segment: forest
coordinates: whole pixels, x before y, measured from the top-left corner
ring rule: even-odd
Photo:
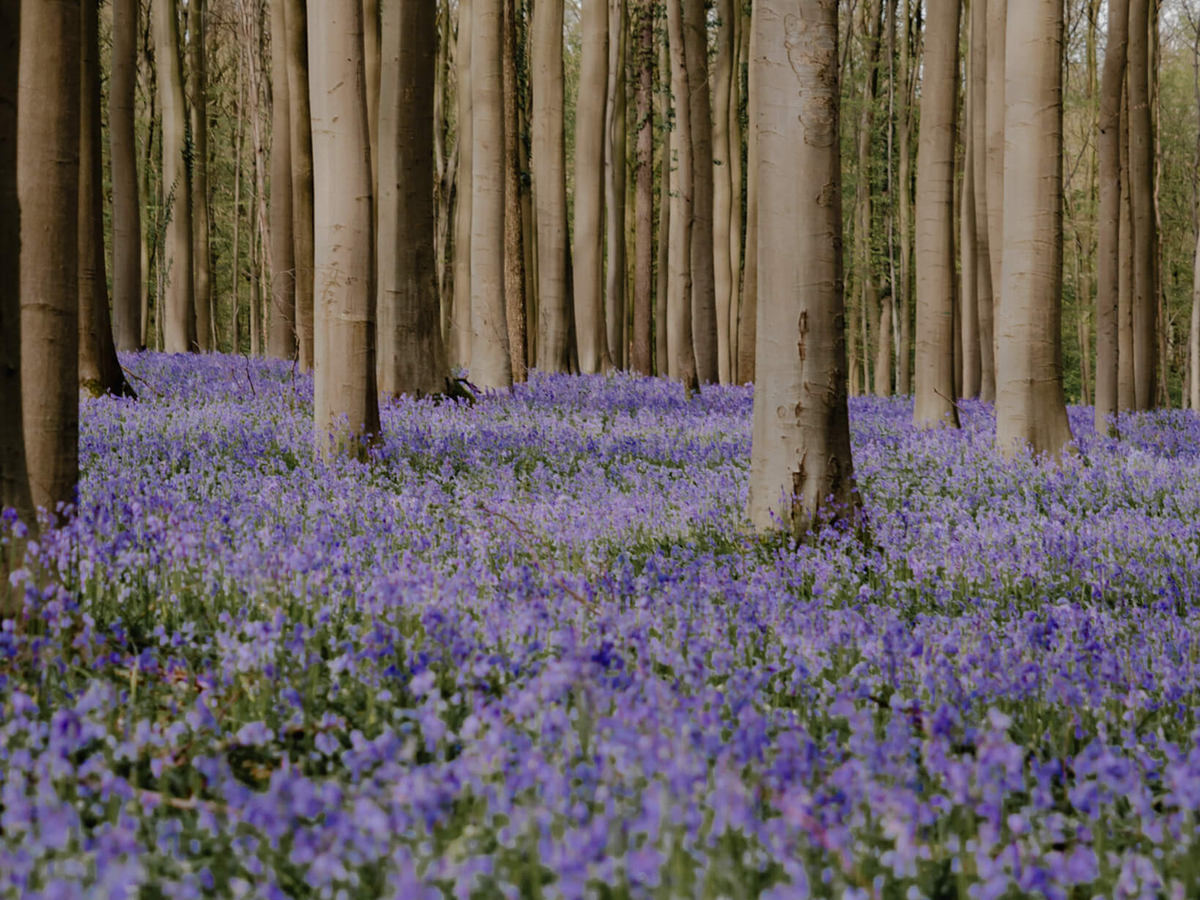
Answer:
[[[214,898],[679,900],[1200,898],[1200,7],[1195,0],[0,0],[0,900]]]

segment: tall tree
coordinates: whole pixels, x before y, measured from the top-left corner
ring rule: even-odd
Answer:
[[[654,42],[654,0],[638,0],[635,10],[634,33],[637,74],[636,105],[637,160],[635,198],[635,263],[632,352],[630,366],[634,371],[647,375],[652,373],[651,323],[653,295],[653,142],[654,118],[652,104],[655,47]]]
[[[987,80],[985,93],[986,157],[986,190],[988,243],[993,289],[993,314],[995,322],[1004,298],[1001,292],[1003,244],[1004,195],[1006,30],[1008,0],[985,0],[987,7]],[[996,346],[995,327],[993,331],[994,351]]]
[[[1128,76],[1121,103],[1119,148],[1120,196],[1118,239],[1118,308],[1117,321],[1118,365],[1117,408],[1121,412],[1134,410],[1136,406],[1133,302],[1134,298],[1134,232],[1130,176],[1130,145],[1129,134],[1130,118],[1128,104]]]
[[[853,474],[849,425],[843,291],[837,4],[814,0],[759,0],[755,9],[757,48],[754,59],[759,96],[755,126],[759,135],[760,237],[757,247],[762,301],[759,305],[757,380],[754,401],[749,516],[756,529],[767,530],[781,525],[799,535],[826,521],[854,518],[858,501]]]
[[[53,514],[59,503],[74,504],[78,470],[78,209],[80,132],[80,0],[21,0],[17,148],[17,185],[20,216],[20,377],[26,461],[33,502]]]
[[[691,247],[694,236],[694,218],[692,211],[694,200],[694,145],[691,134],[690,73],[687,65],[681,0],[668,0],[668,34],[671,70],[671,92],[674,100],[675,126],[672,135],[672,148],[670,200],[672,207],[670,215],[667,337],[668,341],[668,375],[691,388],[698,386],[698,371],[694,345],[693,256]]]
[[[692,233],[690,245],[691,267],[692,330],[698,379],[702,382],[715,384],[718,380],[717,311],[714,275],[713,200],[713,134],[711,98],[708,77],[708,48],[705,3],[683,2],[683,35],[689,90],[689,131],[692,143]],[[684,102],[677,96],[677,104]]]
[[[271,48],[272,120],[270,220],[271,313],[269,327],[269,353],[278,359],[292,359],[297,349],[295,326],[295,250],[293,238],[293,198],[291,151],[291,115],[287,63],[286,0],[271,0]]]
[[[159,105],[162,111],[162,184],[167,225],[159,265],[165,273],[166,288],[163,336],[165,350],[170,353],[186,352],[195,348],[197,339],[195,308],[192,221],[192,197],[187,161],[189,150],[187,138],[188,129],[176,4],[173,0],[159,0],[152,5],[153,29]]]
[[[187,26],[188,33],[187,50],[188,61],[187,84],[189,101],[192,173],[193,250],[194,294],[197,347],[203,351],[214,349],[215,313],[212,307],[212,280],[211,271],[208,155],[207,54],[206,48],[207,14],[207,0],[189,0]]]
[[[1128,67],[1127,75],[1129,120],[1129,169],[1133,225],[1133,352],[1135,405],[1138,410],[1150,409],[1155,404],[1158,366],[1157,317],[1157,233],[1154,210],[1154,135],[1151,111],[1149,34],[1151,23],[1155,21],[1151,0],[1129,0]]]
[[[532,159],[537,237],[538,333],[538,368],[548,372],[565,372],[569,369],[568,336],[567,243],[567,201],[563,109],[563,28],[564,0],[538,0],[533,9],[531,85],[532,91]]]
[[[992,279],[987,187],[988,165],[987,161],[988,33],[987,0],[977,0],[970,5],[970,38],[969,99],[971,111],[968,126],[972,149],[970,162],[973,176],[970,188],[974,207],[973,234],[976,252],[974,265],[980,371],[980,398],[988,402],[994,402],[996,387],[994,318],[994,288]]]
[[[363,40],[363,15],[360,0],[310,0],[309,36],[314,168],[315,276],[316,315],[315,319],[314,398],[315,433],[318,450],[361,453],[360,437],[369,439],[380,431],[376,385],[374,232]]]
[[[733,302],[735,277],[730,249],[731,208],[733,201],[732,159],[735,152],[740,156],[740,144],[735,148],[731,139],[730,124],[730,104],[737,101],[734,86],[736,47],[735,43],[736,17],[734,0],[718,0],[715,66],[712,75],[713,120],[712,137],[713,169],[713,215],[714,283],[717,332],[718,378],[721,383],[729,383],[731,379],[731,352],[730,307]]]
[[[136,116],[137,58],[139,1],[135,0],[112,0],[112,40],[108,114],[109,124],[112,188],[112,235],[113,239],[112,310],[114,337],[117,349],[124,351],[137,350],[141,344],[140,310],[143,293],[141,266],[141,213],[137,167]]]
[[[740,384],[756,381],[756,368],[758,307],[758,256],[756,250],[758,239],[758,174],[759,164],[757,119],[758,99],[757,74],[759,70],[758,59],[758,4],[753,4],[751,11],[750,23],[748,87],[747,105],[750,126],[747,137],[746,208],[746,255],[742,294],[742,308],[739,324],[738,346],[739,350],[737,379]]]
[[[433,138],[433,107],[437,43],[436,7],[425,0],[402,0],[385,4],[383,14],[384,53],[381,62],[379,189],[380,193],[378,253],[380,287],[377,338],[378,387],[386,394],[419,396],[442,392],[449,370],[442,340],[434,257]]]
[[[522,176],[518,70],[518,12],[515,0],[502,0],[502,29],[501,33],[503,117],[504,269],[504,304],[512,377],[514,381],[525,381],[527,367],[525,250],[521,184]]]
[[[902,107],[898,115],[897,144],[899,183],[897,226],[899,233],[899,307],[897,391],[905,396],[912,392],[911,348],[913,261],[913,242],[911,216],[913,211],[911,141],[914,122],[915,92],[918,70],[913,60],[914,30],[911,0],[903,0],[901,14],[900,67]]]
[[[79,301],[78,358],[80,386],[95,396],[107,393],[119,395],[131,393],[117,357],[110,319],[104,243],[104,212],[101,120],[99,13],[96,0],[80,0],[80,155],[78,213],[78,281]]]
[[[622,369],[626,367],[628,337],[626,299],[627,257],[625,243],[626,203],[626,143],[627,137],[625,83],[626,53],[626,0],[609,0],[608,86],[606,92],[604,152],[605,215],[607,258],[605,270],[605,314],[608,349],[613,365]]]
[[[504,295],[504,137],[502,71],[502,0],[474,0],[472,8],[472,52],[471,73],[473,145],[471,267],[470,277],[472,338],[471,379],[483,387],[502,388],[510,386],[512,381]]]
[[[292,254],[294,303],[294,327],[299,367],[305,372],[313,366],[314,270],[313,204],[314,200],[313,161],[307,30],[307,0],[285,0],[286,70],[289,137],[288,155],[290,160]]]
[[[15,509],[19,517],[32,528],[36,527],[25,452],[21,381],[22,363],[22,307],[20,251],[21,243],[18,198],[17,129],[18,123],[18,67],[22,0],[0,0],[0,282],[8,287],[0,293],[0,421],[10,424],[0,430],[0,508]]]
[[[964,131],[963,172],[961,186],[961,211],[959,217],[961,257],[961,272],[958,315],[961,376],[962,380],[961,396],[968,398],[979,397],[982,369],[981,362],[981,344],[979,330],[976,266],[978,262],[978,249],[976,243],[976,216],[974,186],[975,148],[972,138],[970,121],[973,116],[969,96],[964,108],[967,125]]]
[[[472,93],[473,0],[459,0],[456,54],[459,173],[454,227],[453,298],[448,352],[453,366],[470,367],[472,355],[471,280],[471,242],[473,227],[473,157],[474,151]]]
[[[953,206],[956,117],[956,74],[958,67],[959,0],[928,0],[918,144],[915,248],[917,283],[916,388],[914,420],[917,425],[935,425],[945,422],[958,426],[954,378],[955,363],[954,346],[955,257]]]
[[[380,22],[381,0],[362,0],[363,9],[364,49],[364,61],[373,194],[378,197],[379,153],[379,116],[381,85],[381,58],[382,54]]]
[[[582,40],[576,122],[573,267],[575,318],[580,370],[588,375],[610,367],[603,302],[603,244],[604,132],[607,79],[608,17],[607,3],[597,1],[582,4]]]
[[[850,318],[852,322],[861,315],[862,357],[862,391],[870,390],[870,350],[868,336],[868,324],[873,319],[878,301],[872,246],[873,207],[871,166],[882,7],[881,0],[872,0],[862,5],[862,17],[859,30],[863,41],[863,79],[857,136],[857,172],[854,238],[855,273],[858,284],[857,311],[852,299]],[[851,392],[855,393],[859,374],[856,336],[851,328],[849,359]]]
[[[1061,341],[1062,267],[1062,107],[1063,0],[1009,0],[1006,71],[1004,245],[1003,250],[1002,303],[998,324],[997,444],[1003,454],[1013,455],[1030,448],[1036,454],[1060,454],[1072,439],[1064,398]]]
[[[671,190],[673,164],[672,137],[669,120],[671,104],[671,64],[667,40],[658,42],[658,88],[655,99],[656,113],[661,126],[658,154],[660,207],[657,232],[658,240],[656,256],[657,268],[655,275],[655,324],[654,333],[655,373],[661,377],[669,372],[668,336],[669,256],[670,212],[672,207]],[[659,18],[661,27],[665,30],[665,5],[656,4],[656,14]]]
[[[1097,255],[1095,428],[1101,434],[1109,434],[1111,417],[1118,411],[1118,326],[1121,183],[1120,161],[1122,88],[1125,78],[1129,21],[1128,0],[1110,0],[1107,41],[1100,90],[1097,146],[1099,174],[1099,203],[1096,222],[1098,246]]]

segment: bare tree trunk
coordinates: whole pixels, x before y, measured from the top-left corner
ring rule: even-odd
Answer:
[[[524,225],[521,207],[521,163],[519,147],[518,81],[517,76],[517,13],[515,0],[502,0],[503,13],[501,34],[502,50],[503,151],[504,163],[504,301],[512,381],[519,382],[526,381],[526,321]]]
[[[749,132],[747,136],[746,245],[738,340],[739,352],[737,381],[742,384],[754,382],[756,377],[758,282],[758,175],[759,167],[757,118],[758,114],[757,81],[759,68],[758,55],[758,8],[756,3],[751,10],[749,47],[748,102]]]
[[[240,243],[241,238],[243,153],[245,125],[244,120],[244,53],[240,47],[237,51],[235,102],[235,113],[236,123],[233,140],[234,168],[234,191],[231,270],[230,274],[232,301],[230,336],[230,353],[237,354],[240,350],[239,334],[241,262]]]
[[[980,395],[982,370],[981,361],[981,345],[979,327],[976,265],[978,260],[975,229],[976,213],[974,199],[974,148],[968,123],[965,136],[964,167],[961,185],[962,206],[959,218],[960,228],[961,266],[959,318],[960,333],[962,381],[961,397],[975,398]],[[969,124],[972,113],[969,101],[966,105],[966,117]]]
[[[206,48],[207,0],[189,0],[187,25],[188,29],[188,89],[192,147],[193,272],[197,346],[202,351],[213,350],[215,313],[212,303],[208,161],[207,60]]]
[[[309,85],[307,0],[285,0],[287,93],[292,204],[291,227],[293,252],[295,331],[299,368],[307,372],[313,366],[314,290],[314,226],[313,213],[314,193],[310,90]]]
[[[269,353],[278,359],[293,359],[297,350],[295,327],[295,249],[293,235],[294,209],[291,157],[291,110],[286,53],[287,41],[285,7],[287,0],[271,0],[272,64],[272,120],[270,226],[271,311],[269,327]]]
[[[960,6],[958,0],[929,0],[924,59],[918,147],[918,188],[916,202],[917,328],[916,351],[916,394],[914,422],[921,427],[947,423],[957,427],[958,419],[954,398],[954,351],[955,259],[953,212],[956,100],[956,81]]]
[[[159,105],[162,109],[162,176],[164,199],[168,219],[159,267],[165,271],[167,286],[165,298],[165,350],[171,354],[193,350],[197,341],[194,292],[191,191],[186,162],[187,148],[187,115],[184,92],[177,18],[174,0],[159,0],[153,7],[155,55],[158,72]]]
[[[668,0],[668,24],[675,120],[672,148],[675,157],[670,191],[673,208],[670,218],[668,302],[668,377],[681,381],[690,389],[698,387],[698,373],[694,346],[695,332],[693,321],[695,305],[692,299],[693,284],[691,243],[694,237],[693,194],[694,159],[690,123],[690,73],[687,67],[683,31],[682,0]]]
[[[1097,145],[1100,189],[1096,228],[1098,235],[1096,312],[1096,380],[1094,425],[1098,433],[1108,434],[1112,428],[1111,419],[1118,410],[1118,335],[1121,205],[1121,97],[1125,74],[1128,33],[1128,0],[1110,0],[1107,42],[1101,82]]]
[[[973,233],[975,245],[975,287],[980,373],[980,399],[994,403],[996,387],[994,319],[994,287],[992,278],[987,189],[988,161],[987,113],[988,31],[987,0],[978,0],[971,5],[970,70],[969,102],[971,109],[968,125],[971,150],[972,180],[968,189],[973,193],[974,216]]]
[[[730,380],[736,384],[740,354],[739,334],[742,299],[741,284],[743,261],[743,204],[745,197],[743,181],[743,154],[744,136],[741,117],[741,103],[746,94],[742,79],[743,63],[749,59],[749,21],[740,2],[733,5],[735,23],[735,52],[729,113],[730,179],[732,183],[732,196],[730,206],[729,243],[731,279],[731,292],[728,331],[729,336]]]
[[[912,228],[912,178],[911,139],[917,67],[911,61],[911,49],[914,41],[910,0],[903,0],[901,19],[902,30],[900,42],[901,63],[900,68],[903,91],[903,108],[899,115],[897,143],[899,178],[898,225],[900,237],[899,336],[897,347],[898,365],[897,391],[905,396],[912,393],[912,340],[911,336],[913,265]]]
[[[704,3],[683,2],[683,35],[690,100],[689,129],[692,145],[692,182],[691,291],[693,340],[698,380],[703,383],[716,383],[718,379],[717,315],[714,276],[713,140],[712,113],[708,80],[707,39]],[[677,95],[677,105],[682,102]]]
[[[878,337],[876,348],[874,379],[874,389],[876,396],[883,397],[892,396],[892,371],[891,348],[892,320],[892,305],[889,297],[886,302],[880,303]]]
[[[869,325],[873,320],[878,302],[871,241],[872,221],[871,149],[874,120],[874,106],[877,90],[877,71],[880,46],[881,0],[871,0],[870,5],[863,5],[862,32],[865,44],[863,84],[857,138],[857,155],[858,177],[856,187],[855,255],[859,290],[863,363],[862,391],[868,391],[871,385],[870,365]]]
[[[105,264],[99,32],[99,15],[96,0],[83,0],[80,4],[80,123],[78,220],[78,346],[80,387],[95,396],[105,394],[132,395],[116,355],[109,315],[108,287]]]
[[[1117,327],[1118,362],[1117,407],[1119,412],[1134,410],[1136,405],[1134,358],[1133,306],[1134,286],[1134,236],[1129,161],[1129,124],[1128,93],[1127,89],[1123,96],[1121,110],[1119,159],[1121,178],[1118,241],[1118,304]]]
[[[504,291],[504,241],[505,225],[503,92],[502,87],[502,0],[474,0],[472,7],[472,112],[473,144],[471,267],[471,318],[472,326],[471,379],[483,387],[506,388],[512,385],[511,357],[509,353]]]
[[[364,60],[373,196],[378,197],[379,155],[379,122],[381,59],[381,43],[380,20],[381,0],[362,0],[363,14],[363,28]]]
[[[34,504],[54,515],[60,503],[73,505],[78,477],[78,213],[80,126],[80,0],[21,0],[18,96],[17,187],[20,216],[20,374],[26,465]]]
[[[609,0],[609,38],[604,140],[604,158],[605,214],[607,261],[605,269],[605,310],[606,336],[612,364],[619,369],[626,369],[628,336],[624,326],[626,319],[626,289],[627,261],[625,244],[626,128],[625,71],[625,34],[626,0]]]
[[[634,29],[638,77],[636,100],[637,132],[637,160],[635,206],[636,241],[635,246],[635,281],[631,369],[644,375],[652,374],[651,341],[651,325],[653,294],[653,136],[654,120],[652,104],[654,57],[654,0],[637,0]]]
[[[1157,235],[1155,229],[1153,194],[1154,172],[1153,142],[1149,82],[1149,29],[1151,6],[1149,0],[1129,0],[1128,68],[1130,180],[1133,228],[1133,306],[1135,407],[1140,410],[1151,409],[1155,403],[1157,374],[1157,332],[1156,328],[1157,286]]]
[[[472,355],[471,283],[471,239],[473,227],[473,159],[472,60],[473,0],[458,0],[457,83],[459,170],[454,229],[453,304],[450,332],[449,352],[451,365],[470,368]],[[545,4],[559,0],[543,0]]]
[[[436,7],[425,0],[392,0],[383,6],[383,32],[387,38],[381,64],[379,183],[381,187],[377,252],[380,286],[378,309],[377,350],[378,387],[384,394],[419,396],[443,392],[449,369],[442,340],[435,271],[433,184],[433,105],[437,58]]]
[[[670,225],[672,167],[673,169],[672,136],[668,123],[671,105],[671,67],[667,41],[660,41],[658,55],[660,89],[656,98],[657,111],[662,130],[659,152],[660,178],[660,202],[658,228],[657,264],[655,286],[655,374],[661,377],[667,375],[669,369],[668,336],[668,320]]]
[[[997,387],[997,443],[1003,455],[1012,456],[1029,449],[1036,454],[1060,455],[1072,440],[1064,396],[1061,345],[1062,251],[1062,76],[1063,0],[1009,0],[1006,72],[1005,165],[1005,205],[1002,295],[1005,299],[999,314],[999,379]]]
[[[735,100],[734,84],[736,15],[734,0],[718,0],[715,68],[713,74],[713,120],[712,135],[713,171],[713,219],[714,281],[717,337],[718,377],[721,384],[731,382],[731,347],[730,314],[735,282],[730,249],[731,208],[733,200],[732,161],[735,151],[730,132],[730,106]],[[740,145],[735,152],[740,155]]]
[[[1003,298],[1000,294],[1004,237],[1004,158],[1006,47],[1007,0],[987,0],[987,61],[986,108],[985,112],[987,140],[986,183],[988,238],[993,294],[993,318],[998,317]],[[996,337],[994,328],[994,351],[996,347]],[[997,379],[1000,374],[997,360]]]
[[[1189,340],[1189,402],[1191,410],[1200,410],[1200,233],[1198,233],[1193,275],[1192,301]]]
[[[369,440],[380,431],[375,360],[375,273],[370,151],[363,41],[363,24],[361,0],[312,0],[309,24],[310,67],[315,196],[315,298],[319,298],[315,321],[314,416],[316,446],[319,453],[341,452],[362,456],[363,439]]]
[[[534,179],[536,202],[538,286],[538,368],[548,372],[566,372],[569,368],[567,290],[567,202],[563,112],[563,0],[536,0],[533,13],[532,72],[532,130]]]
[[[116,347],[123,351],[137,350],[140,345],[140,309],[143,290],[141,266],[141,215],[137,167],[135,125],[136,112],[135,103],[137,76],[138,0],[113,0],[112,17],[112,55],[108,110],[112,173],[113,216],[113,322]]]
[[[0,431],[0,508],[13,510],[35,535],[37,527],[26,459],[22,391],[22,307],[20,217],[18,202],[18,68],[22,3],[18,0],[0,0],[0,283],[6,286],[0,293],[0,421],[7,423]],[[0,584],[0,617],[8,613],[6,598],[9,585],[6,580]]]
[[[859,502],[854,483],[847,399],[840,174],[837,5],[816,0],[760,0],[756,5],[756,85],[762,92],[755,126],[760,136],[761,238],[757,248],[764,301],[759,307],[757,362],[762,375],[755,389],[749,511],[752,523],[760,532],[784,526],[798,536],[828,520],[855,520]],[[807,98],[797,114],[797,91]]]

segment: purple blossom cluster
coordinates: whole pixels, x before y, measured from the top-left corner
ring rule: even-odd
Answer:
[[[751,392],[711,387],[692,397],[670,382],[626,376],[544,377],[474,403],[397,400],[382,408],[384,437],[368,463],[313,458],[310,379],[277,362],[144,354],[125,357],[142,399],[86,400],[82,413],[82,489],[76,517],[36,541],[12,582],[25,594],[24,614],[0,630],[0,898],[796,898],[1200,897],[1200,416],[1173,411],[1128,418],[1120,441],[1091,434],[1089,409],[1071,410],[1079,451],[1059,464],[998,460],[990,408],[966,402],[962,430],[913,431],[908,400],[852,400],[855,461],[870,537],[828,529],[803,544],[750,535],[745,522]],[[4,520],[1,553],[12,552],[12,522]]]

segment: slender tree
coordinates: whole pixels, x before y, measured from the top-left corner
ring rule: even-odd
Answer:
[[[501,33],[503,122],[504,270],[504,304],[512,380],[525,381],[527,368],[525,251],[524,240],[524,219],[522,211],[520,128],[518,71],[518,13],[515,0],[502,0],[502,29]]]
[[[379,184],[380,192],[378,258],[380,284],[377,337],[378,386],[386,394],[419,396],[442,392],[449,370],[441,335],[439,306],[435,280],[433,178],[433,106],[437,43],[436,7],[424,0],[406,0],[384,4],[382,30],[385,38],[381,67]]]
[[[1003,249],[1002,304],[998,324],[997,443],[1002,453],[1010,456],[1029,449],[1038,454],[1059,455],[1072,439],[1064,398],[1061,343],[1062,257],[1062,102],[1063,0],[1009,0],[1006,71],[1004,245]]]
[[[974,209],[973,234],[976,252],[974,265],[980,371],[980,398],[987,402],[994,402],[996,388],[994,317],[994,289],[992,277],[987,185],[988,169],[987,105],[988,101],[988,31],[987,0],[977,0],[970,5],[970,44],[969,99],[971,111],[968,124],[971,153],[972,182],[970,187]]]
[[[293,238],[293,192],[292,187],[290,101],[287,65],[286,0],[271,0],[271,74],[272,92],[270,228],[271,310],[269,326],[269,353],[276,358],[291,359],[296,355],[295,312],[295,250]]]
[[[109,125],[112,187],[112,224],[113,256],[112,313],[114,336],[117,349],[124,351],[137,350],[141,344],[140,327],[140,310],[143,293],[141,266],[141,213],[137,165],[137,142],[135,137],[139,0],[112,0],[112,41],[108,115]]]
[[[670,201],[673,207],[670,216],[667,327],[669,377],[681,381],[690,388],[698,387],[698,373],[694,344],[695,339],[692,264],[694,257],[691,251],[694,229],[693,205],[694,201],[694,145],[691,135],[690,73],[687,66],[681,0],[667,0],[671,74],[671,92],[674,99],[675,127],[673,132]]]
[[[314,199],[313,160],[307,29],[307,0],[285,0],[284,8],[286,37],[286,70],[289,137],[288,151],[292,200],[291,221],[295,340],[299,365],[302,371],[308,371],[313,365],[314,273],[314,233],[313,207]]]
[[[636,108],[637,160],[635,198],[635,265],[631,369],[647,376],[652,372],[651,328],[653,293],[653,140],[654,119],[652,105],[654,66],[654,0],[638,0],[635,10],[634,33],[637,74]]]
[[[914,42],[913,18],[909,0],[903,0],[901,13],[900,70],[902,89],[902,106],[898,116],[897,139],[897,161],[899,176],[897,226],[899,233],[899,319],[897,354],[897,391],[906,396],[912,392],[911,333],[912,314],[913,242],[911,217],[913,212],[911,141],[914,117],[916,76],[917,66],[913,63],[911,50]]]
[[[566,372],[569,368],[568,337],[567,243],[567,201],[563,109],[563,0],[538,0],[533,9],[531,86],[532,90],[532,157],[537,238],[538,368],[548,372]]]
[[[760,238],[757,247],[760,288],[757,365],[760,376],[754,398],[749,516],[757,530],[784,527],[799,535],[824,522],[855,517],[858,500],[854,484],[849,425],[843,291],[837,4],[813,0],[759,0],[755,9],[757,48],[754,58],[759,96],[755,126],[759,134]]]
[[[315,321],[314,392],[315,435],[319,451],[362,452],[360,438],[371,438],[380,430],[376,387],[374,234],[363,40],[363,24],[361,0],[311,0],[309,24],[310,75],[313,124],[316,317]]]
[[[917,166],[916,229],[917,311],[915,424],[926,426],[946,422],[958,426],[954,378],[955,363],[954,346],[955,253],[953,227],[956,83],[960,5],[958,0],[929,0],[921,99]]]
[[[378,197],[379,153],[379,117],[381,82],[381,59],[382,55],[380,21],[380,16],[382,4],[381,0],[362,0],[363,11],[364,47],[364,65],[366,84],[367,110],[369,132],[373,195]]]
[[[731,382],[731,349],[730,310],[734,295],[734,276],[730,248],[731,207],[733,202],[732,159],[735,152],[740,156],[740,145],[734,148],[730,130],[730,104],[737,101],[734,86],[736,14],[734,0],[717,0],[717,15],[716,54],[712,80],[713,114],[712,144],[713,162],[713,209],[714,283],[717,333],[718,377],[722,384]]]
[[[626,144],[627,138],[625,84],[626,50],[626,0],[609,0],[608,84],[606,96],[604,150],[604,199],[607,257],[605,269],[605,315],[607,344],[612,363],[618,368],[626,368],[628,336],[626,300],[627,256],[625,242],[626,210]]]
[[[206,352],[214,348],[215,312],[213,308],[210,241],[210,201],[208,163],[208,103],[206,34],[207,30],[207,0],[189,0],[187,24],[188,31],[187,50],[188,63],[187,84],[189,102],[192,175],[191,179],[194,294],[197,347]]]
[[[658,51],[659,88],[655,100],[657,117],[662,129],[658,152],[660,206],[657,232],[658,238],[656,253],[654,335],[655,373],[663,377],[669,372],[668,345],[669,246],[672,172],[673,167],[672,139],[669,121],[671,102],[671,65],[667,41],[660,41]],[[660,20],[665,14],[664,6],[656,4],[657,15],[663,28],[666,24]]]
[[[1157,233],[1154,209],[1154,134],[1151,114],[1149,32],[1153,17],[1153,4],[1148,0],[1129,0],[1128,65],[1127,73],[1129,121],[1129,178],[1133,227],[1133,356],[1135,407],[1140,410],[1151,409],[1156,399],[1158,359],[1157,324]]]
[[[1003,298],[1001,293],[1002,259],[1003,251],[1005,103],[1006,45],[1007,0],[983,0],[987,6],[987,80],[985,93],[986,157],[986,191],[988,242],[993,291],[993,318],[998,317]],[[995,327],[993,331],[994,351],[996,338]]]
[[[449,353],[452,366],[470,367],[472,354],[471,263],[471,242],[473,227],[473,169],[474,159],[472,88],[473,0],[458,0],[458,26],[456,52],[457,86],[457,113],[459,160],[459,171],[454,229],[453,286],[454,290],[450,329]]]
[[[1130,157],[1128,92],[1127,87],[1123,92],[1120,117],[1119,159],[1120,179],[1120,200],[1118,238],[1118,307],[1117,324],[1118,362],[1117,409],[1122,412],[1136,409],[1133,308],[1134,292],[1134,232],[1130,177]]]
[[[717,312],[714,272],[713,137],[712,112],[708,75],[708,48],[705,3],[685,0],[683,7],[683,38],[689,89],[689,132],[692,143],[692,183],[691,290],[693,340],[698,379],[702,382],[715,384],[718,380]],[[684,101],[677,95],[677,106]]]
[[[755,250],[758,244],[758,178],[759,164],[757,119],[758,95],[757,74],[759,70],[758,49],[758,3],[752,7],[750,23],[748,89],[747,103],[750,126],[747,138],[746,251],[738,341],[739,350],[737,379],[739,383],[750,383],[756,380],[758,281],[758,256]]]

